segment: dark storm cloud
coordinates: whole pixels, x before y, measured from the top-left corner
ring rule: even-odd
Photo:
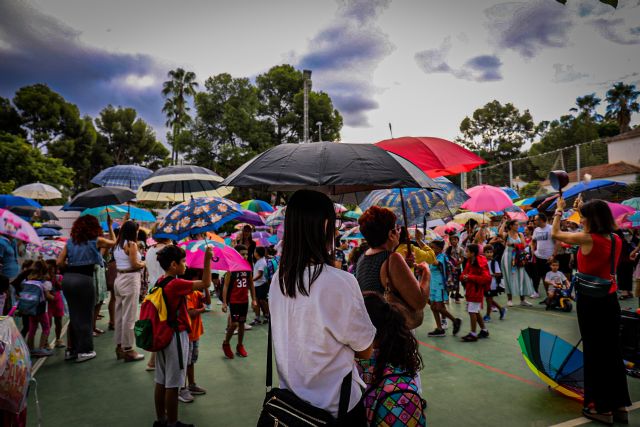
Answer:
[[[0,77],[0,94],[11,97],[19,87],[36,83],[46,83],[69,101],[78,105],[82,113],[94,115],[108,104],[134,107],[145,120],[155,125],[162,125],[160,83],[164,73],[157,62],[151,56],[114,53],[84,45],[79,40],[79,33],[52,17],[43,14],[19,0],[2,0],[0,4]]]
[[[614,43],[625,45],[629,45],[640,44],[640,27],[629,28],[625,27],[623,18],[612,19],[600,18],[592,21],[591,23],[604,38]]]
[[[462,69],[467,71],[472,75],[472,79],[478,81],[492,81],[501,80],[502,76],[500,70],[502,63],[498,57],[494,55],[482,55],[471,58],[467,61]]]
[[[501,48],[514,50],[524,57],[532,58],[541,50],[547,48],[558,48],[566,46],[568,42],[568,32],[572,25],[568,9],[558,2],[546,0],[535,0],[524,3],[503,3],[488,8],[485,12],[488,19],[488,27],[494,43]]]
[[[337,109],[343,114],[346,125],[354,127],[364,127],[369,125],[366,113],[379,107],[374,97],[377,90],[371,82],[374,71],[378,65],[394,48],[386,36],[376,24],[377,17],[389,6],[389,0],[349,0],[341,2],[336,18],[329,26],[322,30],[310,41],[308,51],[298,59],[298,67],[313,70],[314,88],[327,92],[331,97]]]

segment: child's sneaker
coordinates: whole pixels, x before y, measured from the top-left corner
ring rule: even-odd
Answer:
[[[248,357],[248,354],[246,350],[243,345],[237,345],[236,348],[236,354],[237,354],[242,357]]]
[[[437,328],[432,331],[428,333],[428,337],[442,337],[446,336],[446,333],[444,329],[439,329]]]
[[[95,351],[91,351],[93,352],[85,353],[78,353],[78,355],[75,361],[78,363],[82,362],[95,358],[97,354],[96,353]]]
[[[253,328],[251,324],[246,324],[245,322],[245,331],[250,330]]]
[[[59,339],[55,341],[55,348],[64,348],[65,346],[63,340]]]
[[[499,311],[497,307],[493,306],[491,310],[493,312],[497,312]]]
[[[489,331],[487,330],[481,330],[478,335],[478,338],[488,338],[489,336]]]
[[[192,384],[188,386],[188,389],[192,396],[193,395],[202,395],[206,394],[206,389],[203,388],[196,385],[196,384]]]
[[[179,392],[178,399],[180,402],[187,403],[192,403],[194,400],[194,398],[189,390],[185,388],[181,388]]]
[[[248,324],[251,326],[261,325],[262,323],[260,319],[256,318],[251,322]],[[245,328],[246,330],[246,325]]]
[[[455,318],[453,322],[453,333],[454,337],[460,330],[462,323],[462,319],[458,318]]]
[[[483,318],[483,321],[486,322],[491,322],[491,317],[489,315],[485,315]]]
[[[507,306],[512,307],[513,305],[513,304],[512,300],[508,300],[507,305]]]
[[[448,329],[448,323],[447,319],[442,319],[441,322],[442,329]]]
[[[234,355],[231,349],[231,348],[230,344],[226,343],[227,344],[223,343],[222,347],[225,357],[229,359],[233,359],[234,357]]]
[[[504,307],[500,310],[500,320],[504,320],[504,319],[506,315],[507,309],[508,308]]]
[[[539,293],[535,292],[530,295],[530,297],[534,299],[540,298],[538,297],[540,296]]]
[[[45,348],[39,348],[31,350],[31,355],[35,357],[47,357],[53,355],[53,351],[51,349]]]
[[[470,333],[463,337],[462,336],[462,341],[465,342],[474,342],[478,341],[478,337]]]
[[[532,305],[529,301],[525,300],[524,300],[520,302],[520,306],[527,307],[531,307]]]
[[[265,317],[262,322],[264,324],[269,324],[270,320],[270,318],[269,317]]]

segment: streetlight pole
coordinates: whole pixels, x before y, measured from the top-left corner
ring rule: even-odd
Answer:
[[[304,107],[303,130],[303,142],[305,143],[309,142],[309,125],[308,121],[309,109],[309,90],[311,75],[312,74],[311,70],[303,70],[303,84],[304,92],[303,90],[304,98]]]
[[[323,122],[319,121],[315,124],[318,126],[319,138],[319,142],[323,141],[322,140],[322,138],[321,131]]]

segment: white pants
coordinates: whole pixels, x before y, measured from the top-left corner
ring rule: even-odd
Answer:
[[[134,326],[137,319],[137,314],[141,283],[141,272],[131,272],[129,273],[118,273],[114,284],[115,306],[115,318],[114,322],[115,332],[114,338],[117,345],[121,345],[124,348],[131,348],[135,345]]]

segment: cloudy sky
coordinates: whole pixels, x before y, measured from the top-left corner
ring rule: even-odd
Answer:
[[[162,139],[164,132],[160,87],[168,70],[179,66],[194,71],[201,83],[211,75],[226,72],[238,77],[254,77],[276,64],[287,63],[312,70],[314,89],[328,92],[345,118],[342,139],[351,142],[371,142],[389,137],[388,122],[393,124],[394,136],[423,135],[456,138],[461,119],[489,101],[513,102],[519,109],[529,109],[537,121],[556,118],[568,111],[578,96],[594,92],[602,98],[613,82],[640,84],[640,0],[621,0],[617,10],[596,0],[567,0],[566,7],[554,0],[529,0],[515,3],[484,0],[182,0],[0,0],[0,96],[10,97],[21,86],[42,81],[79,106],[83,113],[94,115],[107,104],[136,107],[142,117],[153,125]]]

